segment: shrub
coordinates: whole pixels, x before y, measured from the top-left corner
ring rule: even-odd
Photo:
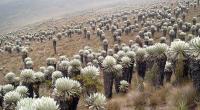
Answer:
[[[172,53],[175,54],[181,54],[186,53],[189,49],[189,44],[183,41],[178,40],[171,43],[171,48],[170,48]]]
[[[109,71],[114,71],[114,67],[113,69],[114,65],[116,65],[116,59],[115,58],[111,56],[107,56],[103,61],[102,65],[104,69],[104,70]]]
[[[131,64],[131,59],[129,57],[125,56],[121,58],[121,62],[122,66],[128,68]]]
[[[79,81],[80,83],[81,81],[82,86],[87,90],[85,91],[89,91],[91,89],[94,91],[92,92],[100,91],[102,89],[102,85],[101,80],[100,82],[98,75],[99,77],[99,71],[96,67],[92,66],[88,66],[84,68],[81,70],[81,75],[77,76],[75,79]]]
[[[119,86],[120,92],[125,93],[127,93],[129,85],[129,83],[127,81],[124,80],[120,81],[120,88]]]
[[[28,94],[28,88],[25,86],[19,86],[14,90],[17,92],[23,97],[26,97]]]
[[[65,96],[80,96],[81,91],[81,87],[80,83],[74,80],[67,78],[60,78],[56,80],[55,85],[57,91],[55,91],[59,94],[57,95],[61,94],[65,94]]]
[[[52,78],[53,82],[57,80],[59,78],[63,77],[62,73],[59,71],[54,71],[52,74]]]
[[[34,71],[30,69],[26,69],[22,70],[22,71],[20,75],[20,80],[24,83],[30,83],[34,82]]]
[[[146,50],[142,48],[138,48],[138,50],[136,52],[136,59],[139,60],[144,58],[146,54]]]
[[[16,107],[17,110],[35,110],[34,106],[33,108],[33,103],[35,100],[36,99],[29,98],[25,98],[20,100],[19,100]]]
[[[33,107],[37,110],[59,110],[59,106],[57,104],[55,100],[49,97],[41,97],[43,98],[36,99],[33,103]]]
[[[15,81],[15,79],[16,75],[14,73],[10,72],[5,75],[5,80],[10,83],[14,83]]]
[[[2,89],[3,89],[3,92],[4,94],[13,90],[14,90],[14,86],[10,84],[6,84],[8,85],[4,85]]]
[[[40,72],[36,72],[34,75],[35,79],[35,82],[40,82],[40,83],[44,81],[45,80],[45,76],[44,73]]]
[[[175,88],[170,92],[170,96],[167,99],[168,105],[178,109],[182,110],[182,108],[186,108],[189,109],[189,106],[194,103],[195,96],[195,92],[193,88],[189,85],[187,85],[181,88]]]
[[[4,97],[4,100],[6,104],[10,104],[15,103],[20,100],[21,96],[18,92],[14,91],[9,91],[11,92],[6,93]]]
[[[105,109],[106,102],[106,98],[103,94],[99,93],[96,93],[91,95],[87,98],[89,99],[86,99],[87,103],[89,107],[89,109],[94,110],[101,110]]]

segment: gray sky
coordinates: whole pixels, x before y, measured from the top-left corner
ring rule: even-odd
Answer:
[[[110,4],[115,3],[116,3],[123,0],[0,0],[0,32],[15,27],[23,26],[23,25],[32,23],[40,21],[45,19],[49,19],[55,17],[66,14],[67,13],[71,13],[76,11],[80,11],[82,10],[96,7]]]
[[[4,32],[9,30],[13,28],[13,29],[23,26],[27,24],[32,24],[32,23],[47,19],[55,18],[62,15],[66,15],[68,13],[72,13],[77,11],[81,11],[87,9],[99,7],[107,5],[119,3],[124,2],[122,3],[126,2],[124,1],[141,2],[146,0],[0,0],[0,32]],[[147,1],[151,1],[153,0],[149,0]]]

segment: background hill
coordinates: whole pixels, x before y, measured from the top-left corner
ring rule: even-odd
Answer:
[[[36,22],[47,19],[55,18],[59,16],[65,15],[69,13],[73,13],[74,12],[92,8],[96,8],[98,7],[117,3],[121,1],[121,2],[124,0],[1,0],[0,3],[0,32],[7,32],[12,30],[18,27],[24,26],[24,25]]]

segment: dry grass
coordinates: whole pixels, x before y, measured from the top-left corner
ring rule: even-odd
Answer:
[[[169,88],[163,88],[165,87],[162,88],[158,90],[152,91],[154,94],[152,94],[149,98],[149,105],[153,107],[156,107],[157,106],[166,104],[166,98],[169,92]]]
[[[188,85],[181,87],[171,88],[170,94],[168,98],[167,97],[167,101],[168,103],[166,104],[174,109],[182,110],[180,109],[182,108],[193,109],[194,105],[195,93],[194,89],[193,89],[191,84],[188,84]]]
[[[139,92],[136,90],[137,86],[137,79],[135,75],[132,83],[130,92],[127,94],[122,96],[118,95],[117,97],[114,93],[114,97],[110,100],[108,101],[107,106],[108,110],[147,110],[145,109],[152,110],[171,110],[176,109],[177,105],[180,105],[181,100],[182,101],[186,101],[186,102],[189,108],[190,107],[192,102],[193,102],[193,92],[192,85],[190,84],[184,87],[176,88],[175,88],[170,85],[168,85],[158,90],[157,90],[146,83],[144,83],[144,91],[146,92]],[[32,43],[31,45],[32,51],[30,52],[30,56],[34,62],[34,69],[37,70],[41,66],[45,66],[46,64],[46,58],[50,57],[54,57],[58,58],[60,54],[61,55],[65,55],[69,57],[71,57],[75,54],[86,45],[90,46],[95,50],[97,50],[102,47],[99,41],[94,34],[90,37],[93,38],[89,41],[85,39],[82,38],[82,36],[75,35],[73,38],[64,38],[60,41],[58,41],[58,47],[57,45],[58,52],[57,56],[53,54],[52,41],[47,41],[43,43]],[[1,53],[0,56],[0,68],[4,68],[0,72],[0,82],[4,83],[3,79],[4,75],[10,71],[17,73],[15,74],[19,74],[23,66],[22,64],[21,55],[16,53],[17,54],[13,54]],[[133,33],[127,36],[123,35],[122,40],[122,42],[126,43],[130,40],[134,40],[134,38],[137,34],[138,33]],[[191,20],[193,16],[196,16],[200,14],[200,8],[198,8],[198,11],[190,10],[189,13],[191,15],[186,18],[187,20]],[[112,39],[111,34],[110,32],[106,32],[106,37],[109,41],[109,46],[112,47],[114,43]],[[84,105],[84,101],[81,100],[78,109],[85,110],[87,109]],[[57,26],[61,28],[63,24],[67,24],[65,20],[61,21],[58,21]],[[45,89],[41,92],[43,95],[50,94],[49,89]],[[160,37],[162,33],[156,33],[155,38],[157,42]],[[81,18],[76,17],[76,19],[86,19],[82,17],[79,17]],[[200,105],[199,104],[197,109],[198,110],[200,110]],[[44,86],[41,87],[44,88]],[[174,108],[169,108],[172,107]]]

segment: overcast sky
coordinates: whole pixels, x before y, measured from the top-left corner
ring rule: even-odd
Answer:
[[[9,28],[14,28],[40,21],[46,19],[56,18],[58,16],[65,15],[68,13],[72,13],[76,11],[79,11],[87,9],[99,7],[107,5],[119,3],[123,2],[124,3],[126,1],[139,2],[146,1],[144,0],[0,0],[0,32],[7,30],[11,29]],[[149,0],[147,1],[151,1],[153,0]]]
[[[79,11],[105,5],[116,3],[123,0],[0,0],[0,31],[9,29],[11,27],[16,27],[40,21],[45,19],[49,19],[55,17],[66,14],[67,13],[71,13],[77,11]]]

